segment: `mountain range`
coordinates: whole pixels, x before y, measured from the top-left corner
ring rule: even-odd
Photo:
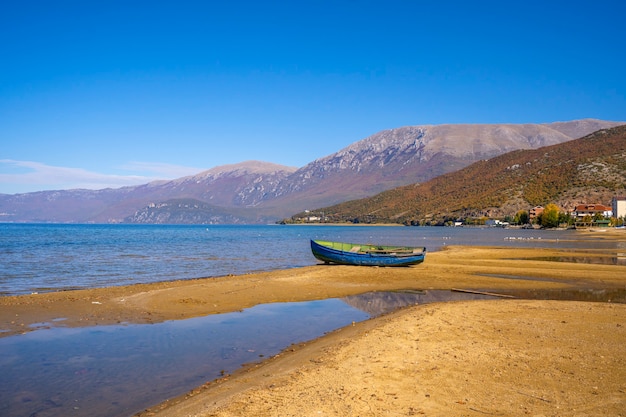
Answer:
[[[354,200],[329,207],[318,209],[317,213],[301,213],[292,217],[291,221],[301,221],[312,216],[321,217],[330,222],[379,223],[399,223],[408,225],[441,224],[451,221],[493,217],[501,219],[508,215],[512,217],[519,211],[524,210],[528,213],[533,206],[555,203],[565,212],[572,212],[576,205],[600,203],[609,205],[613,197],[626,195],[626,125],[598,131],[582,138],[565,143],[528,150],[516,150],[484,161],[480,161],[460,170],[439,176],[424,183],[398,187],[369,198]]]
[[[157,181],[142,185],[115,189],[91,190],[86,189],[46,191],[0,196],[0,221],[15,222],[112,223],[195,223],[206,224],[229,223],[264,223],[273,222],[304,210],[327,206],[375,195],[383,191],[410,184],[423,183],[439,176],[457,171],[479,161],[486,160],[516,150],[529,150],[571,141],[596,131],[624,124],[593,119],[541,124],[455,124],[410,126],[381,131],[328,156],[316,160],[299,169],[266,162],[250,161],[213,168],[195,175],[168,181]]]

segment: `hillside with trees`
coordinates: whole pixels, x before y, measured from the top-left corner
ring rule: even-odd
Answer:
[[[494,158],[477,162],[461,170],[440,176],[424,183],[399,187],[368,198],[355,200],[305,213],[298,213],[285,222],[301,222],[313,216],[322,218],[326,222],[379,223],[395,223],[413,225],[443,224],[450,221],[463,220],[469,223],[480,218],[512,218],[522,211],[528,211],[535,206],[554,204],[564,212],[572,211],[576,204],[587,203],[601,203],[609,205],[613,196],[626,194],[626,125],[595,132],[578,140],[531,150],[516,150]]]

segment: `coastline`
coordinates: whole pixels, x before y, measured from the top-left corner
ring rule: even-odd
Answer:
[[[623,356],[623,347],[626,340],[626,305],[565,301],[498,300],[492,301],[454,302],[414,307],[344,328],[311,342],[292,347],[261,364],[253,365],[138,413],[135,417],[319,416],[444,415],[457,416],[496,415],[623,416],[626,402],[626,361]]]
[[[236,311],[264,303],[307,301],[348,296],[374,291],[441,289],[504,290],[586,288],[623,288],[626,266],[618,265],[547,261],[572,257],[605,259],[618,256],[617,252],[612,254],[591,250],[532,249],[450,246],[440,251],[428,253],[424,263],[409,268],[386,268],[333,265],[321,265],[232,276],[160,282],[156,283],[0,297],[0,338],[33,330],[34,323],[50,323],[62,317],[64,327],[74,327],[124,323],[154,323]]]
[[[139,416],[320,415],[380,415],[395,413],[402,415],[486,413],[506,415],[551,414],[570,415],[591,410],[618,416],[626,402],[626,363],[622,353],[626,338],[626,304],[531,300],[501,300],[446,303],[413,307],[335,331],[322,338],[293,347],[261,363],[244,367],[233,375],[206,384],[179,398],[171,399],[142,412]],[[617,251],[530,249],[453,246],[428,254],[425,263],[409,268],[371,268],[323,265],[235,276],[18,296],[0,297],[0,337],[29,331],[33,323],[46,323],[63,316],[63,326],[87,326],[117,323],[151,323],[240,310],[257,304],[333,298],[373,291],[438,289],[509,290],[582,288],[589,289],[626,289],[626,266],[584,262],[557,262],[546,259],[559,257],[604,259],[618,256]],[[601,233],[602,237],[622,239],[622,235]]]

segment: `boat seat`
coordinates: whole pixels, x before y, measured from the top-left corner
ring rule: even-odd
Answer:
[[[351,254],[352,253],[356,253],[362,248],[359,246],[355,246],[350,249]]]

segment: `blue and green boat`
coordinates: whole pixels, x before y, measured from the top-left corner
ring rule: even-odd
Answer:
[[[375,266],[406,266],[418,264],[424,261],[426,251],[425,247],[392,246],[384,245],[360,244],[315,240],[311,240],[311,249],[315,258],[328,264],[332,263],[346,265]]]

